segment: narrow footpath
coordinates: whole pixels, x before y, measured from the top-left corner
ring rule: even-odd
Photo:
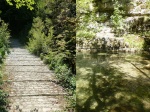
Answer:
[[[10,53],[7,57],[5,61],[6,67],[5,65],[5,70],[8,77],[7,85],[8,87],[9,98],[8,98],[10,102],[9,105],[9,111],[7,112],[62,112],[66,105],[65,97],[66,93],[65,93],[63,88],[57,84],[56,85],[56,80],[53,72],[49,70],[47,66],[40,60],[40,58],[35,56],[31,54],[16,40],[12,40],[11,45]]]

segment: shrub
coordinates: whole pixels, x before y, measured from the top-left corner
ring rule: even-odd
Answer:
[[[9,40],[10,34],[10,33],[7,28],[8,28],[8,24],[4,23],[4,21],[0,20],[0,110],[3,112],[7,112],[5,108],[7,104],[6,95],[6,93],[2,90],[2,86],[3,82],[2,77],[1,67],[3,60],[3,59],[5,56],[5,52],[8,51]]]
[[[7,112],[5,106],[6,108],[7,102],[7,98],[6,100],[7,94],[1,89],[0,90],[0,110],[3,112]],[[2,79],[2,73],[0,71],[0,88],[3,88],[2,87],[3,82]]]
[[[10,34],[7,28],[8,28],[8,24],[4,23],[4,21],[0,20],[0,61],[2,61],[2,57],[3,59],[5,55],[5,51],[8,51],[8,47]]]
[[[80,38],[93,38],[95,35],[96,34],[90,31],[88,33],[87,31],[83,31],[79,30],[81,31],[77,31],[77,37]]]
[[[32,26],[28,36],[29,40],[27,48],[29,49],[29,51],[35,54],[40,56],[42,60],[43,59],[44,63],[48,64],[50,69],[54,70],[57,78],[62,86],[63,86],[73,94],[75,90],[75,57],[76,39],[75,34],[76,36],[75,29],[75,16],[76,18],[75,2],[69,1],[64,0],[66,1],[59,0],[55,1],[39,0],[37,4],[36,15],[35,19],[34,17]],[[40,5],[41,1],[43,3]],[[71,101],[75,101],[75,98],[74,100]]]
[[[119,9],[122,7],[121,4],[119,4],[118,0],[115,0],[114,7],[114,11],[112,17],[111,15],[111,19],[114,29],[114,30],[119,37],[121,34],[124,34],[126,26],[125,22],[124,21],[123,14],[126,13],[122,10]]]
[[[32,26],[32,28],[29,33],[29,40],[28,47],[29,51],[35,54],[40,55],[40,54],[42,51],[42,45],[44,41],[45,36],[44,33],[45,32],[42,32],[44,25],[44,24],[41,19],[40,17],[36,17],[38,18],[34,18]]]
[[[143,46],[144,40],[140,35],[136,34],[126,34],[128,35],[124,35],[123,37],[126,43],[127,42],[128,42],[130,46],[130,47],[135,48],[141,49],[141,51]]]

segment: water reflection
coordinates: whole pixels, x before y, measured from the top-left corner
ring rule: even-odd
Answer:
[[[94,54],[84,54],[78,53],[77,56],[77,63],[76,61],[77,67],[77,79],[76,84],[77,90],[76,88],[77,102],[77,112],[149,112],[150,110],[150,80],[149,75],[150,77],[150,70],[143,67],[150,63],[149,56],[144,56],[132,54],[108,54],[104,53]]]

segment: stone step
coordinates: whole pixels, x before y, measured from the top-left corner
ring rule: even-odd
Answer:
[[[11,56],[13,57],[7,57],[6,60],[7,62],[7,60],[12,61],[40,61],[40,58],[36,57],[16,57],[18,58]]]
[[[5,63],[6,61],[6,65],[30,65],[28,66],[35,65],[43,65],[45,64],[41,61],[31,61],[33,60],[27,61],[18,61],[14,60],[16,61],[12,60],[14,61],[10,60],[6,60]]]
[[[18,111],[19,109],[23,110],[21,112],[30,112],[36,109],[39,111],[37,112],[63,112],[63,110],[65,106],[66,105],[64,99],[63,101],[64,97],[62,96],[29,96],[31,97],[25,96],[27,97],[10,97],[11,106],[9,112],[20,112]],[[34,112],[36,112],[35,110]]]
[[[10,51],[13,52],[28,52],[30,51],[25,48],[21,48],[17,47],[19,48],[11,48]]]
[[[6,71],[11,72],[50,72],[47,66],[23,66],[19,65],[21,66],[6,66]]]
[[[27,53],[32,54],[27,50],[10,50],[10,53]]]
[[[18,55],[30,55],[32,54],[27,51],[20,51],[22,52],[18,51],[20,52],[17,51],[13,52],[13,51],[9,54],[11,55],[15,55],[13,54]]]
[[[35,80],[35,81],[42,80],[54,80],[54,76],[52,72],[47,73],[39,72],[14,72],[12,73],[11,71],[10,73],[6,73],[9,74],[8,79],[8,80],[19,81],[26,81],[27,80],[29,81],[32,80],[30,81]]]
[[[11,46],[13,47],[7,57],[5,61],[5,73],[8,77],[7,81],[4,82],[8,85],[6,85],[6,92],[8,92],[9,96],[9,100],[10,110],[9,108],[8,112],[55,112],[63,112],[67,102],[65,100],[64,96],[69,95],[64,90],[58,83],[57,79],[54,77],[54,73],[51,71],[49,69],[46,65],[44,65],[40,58],[31,54],[30,54],[28,50],[24,49],[24,46],[21,46],[17,40],[13,40]],[[35,110],[38,109],[37,111]]]
[[[36,58],[38,57],[30,54],[23,54],[25,55],[21,54],[23,55],[17,54],[19,55],[15,54],[10,54],[9,53],[8,58],[21,58],[19,57],[26,58]]]
[[[9,96],[55,96],[64,95],[66,94],[62,87],[58,85],[53,82],[47,81],[24,81],[22,82],[9,82],[9,86],[11,89],[9,92]]]
[[[23,48],[25,47],[20,44],[17,44],[17,43],[13,45],[10,45],[11,48]]]

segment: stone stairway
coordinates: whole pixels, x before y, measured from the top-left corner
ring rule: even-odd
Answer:
[[[9,55],[7,57],[5,61],[6,66],[5,69],[7,76],[8,74],[8,79],[7,84],[8,88],[7,90],[9,94],[9,98],[8,98],[10,102],[9,104],[9,108],[8,112],[63,112],[64,109],[67,103],[66,102],[64,96],[67,95],[63,88],[57,84],[55,83],[57,82],[55,78],[54,77],[54,73],[48,69],[48,68],[39,58],[35,56],[30,54],[17,40],[12,40],[11,47],[11,51]]]

